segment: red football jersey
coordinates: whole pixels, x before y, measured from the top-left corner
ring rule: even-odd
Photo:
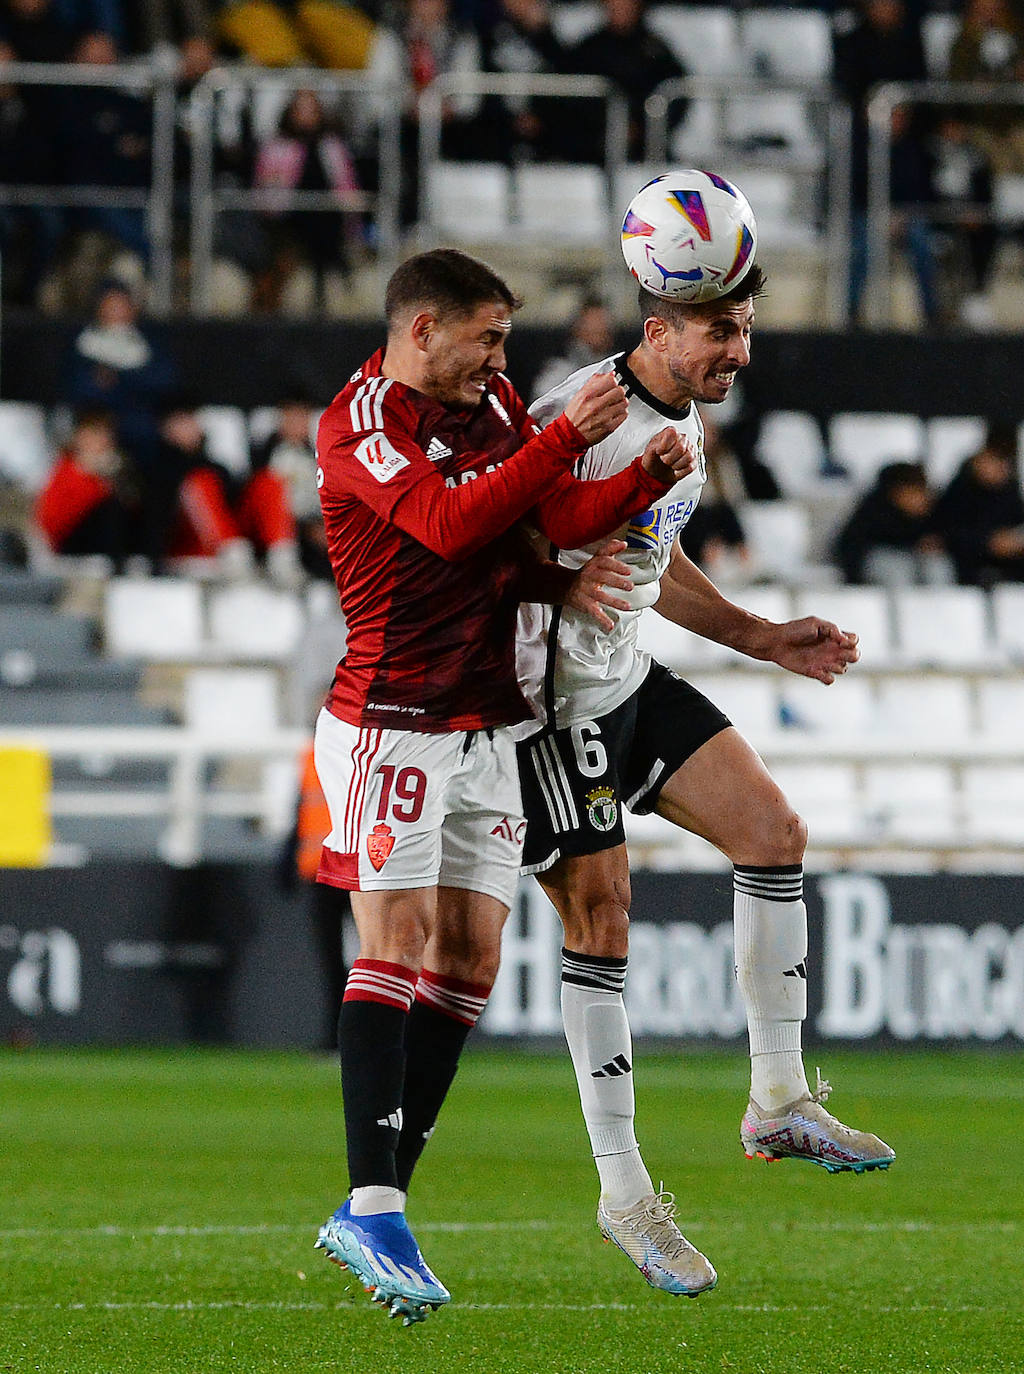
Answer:
[[[512,724],[530,716],[515,680],[514,639],[523,545],[510,527],[560,481],[587,447],[579,432],[564,416],[541,432],[507,379],[498,375],[473,410],[454,410],[381,373],[382,349],[355,374],[323,415],[318,434],[318,481],[331,561],[347,626],[347,646],[325,704],[332,713],[354,725],[443,732]]]

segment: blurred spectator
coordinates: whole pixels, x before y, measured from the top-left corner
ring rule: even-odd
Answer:
[[[747,579],[752,569],[751,558],[742,524],[736,508],[746,496],[744,476],[738,460],[726,441],[720,428],[705,406],[701,411],[704,427],[704,458],[708,477],[699,502],[680,534],[680,544],[686,554],[716,583],[736,583]]]
[[[978,83],[1019,90],[1024,74],[1024,27],[1010,0],[966,0],[961,29],[951,48],[948,77],[950,81]],[[1010,102],[974,105],[966,113],[972,137],[995,174],[1024,172],[1024,104]]]
[[[418,195],[419,123],[419,94],[441,74],[479,72],[480,68],[480,47],[475,33],[453,21],[448,0],[402,0],[393,28],[380,28],[368,63],[368,74],[383,87],[396,85],[406,91],[400,130],[402,181],[400,215],[403,226],[416,222]],[[498,159],[506,154],[499,136],[499,127],[480,117],[481,97],[462,95],[446,100],[442,110],[442,155],[454,159]],[[381,94],[372,104],[374,116],[379,119],[393,97]]]
[[[213,25],[209,0],[135,0],[131,7],[128,44],[131,51],[144,54],[173,52],[177,55],[179,79],[189,87],[210,69],[215,61],[216,52],[213,36]]]
[[[113,416],[104,410],[84,409],[77,414],[68,444],[61,450],[35,505],[34,523],[53,553],[67,555],[105,555],[119,571],[131,549],[131,528],[135,511],[130,496],[125,490],[125,464],[117,448]]]
[[[216,26],[220,39],[257,65],[271,67],[299,66],[312,64],[335,69],[361,69],[366,65],[375,32],[374,22],[360,9],[337,0],[227,0],[217,17]]]
[[[52,87],[27,84],[20,86],[0,84],[0,184],[51,187],[61,180],[58,164],[58,116]],[[57,207],[7,205],[0,207],[0,250],[3,256],[3,299],[27,306],[34,305],[39,286],[57,254],[65,229],[65,212]],[[9,62],[63,62],[70,56],[73,36],[54,15],[51,0],[5,0],[0,10],[0,69]]]
[[[157,340],[139,326],[139,308],[131,287],[113,278],[100,284],[91,322],[78,334],[65,361],[63,398],[75,406],[97,406],[109,409],[116,419],[118,444],[133,461],[144,467],[154,459],[158,433],[157,412],[175,383],[176,368]]]
[[[107,35],[118,48],[124,47],[125,37],[124,8],[120,0],[53,0],[53,11],[55,16],[64,27],[79,36],[96,33]]]
[[[152,167],[152,114],[150,101],[123,88],[99,86],[68,86],[62,93],[62,124],[61,133],[63,181],[70,186],[92,186],[146,191],[150,186]],[[74,212],[75,222],[82,227],[99,231],[145,264],[150,254],[144,209],[109,205],[81,209]],[[116,67],[119,59],[115,41],[105,33],[93,32],[80,37],[72,53],[73,62],[89,67]]]
[[[628,100],[628,160],[639,161],[644,157],[645,101],[662,82],[687,75],[669,46],[646,23],[644,0],[603,0],[604,21],[599,28],[573,44],[563,44],[554,32],[547,0],[504,0],[505,12],[551,71],[576,75],[594,75],[608,78]],[[558,160],[602,163],[605,159],[605,125],[602,102],[581,99],[563,100],[537,100],[532,105],[534,126],[531,139],[539,155]],[[672,106],[671,121],[673,128],[686,112],[682,101]]]
[[[991,304],[987,294],[999,233],[992,220],[993,181],[988,161],[972,141],[968,124],[954,111],[941,113],[934,141],[934,183],[938,202],[954,212],[946,227],[946,233],[966,251],[967,293],[960,302],[959,311],[961,322],[975,329],[990,329],[995,323]]]
[[[532,384],[531,393],[534,398],[539,397],[582,367],[610,356],[614,350],[614,335],[611,315],[606,305],[597,297],[589,296],[582,301],[571,322],[563,352],[543,362]]]
[[[145,514],[145,551],[156,572],[166,567],[168,559],[186,557],[217,559],[225,576],[246,576],[254,570],[257,557],[265,562],[269,575],[283,585],[292,585],[300,579],[294,520],[288,502],[287,488],[280,475],[266,468],[255,472],[246,480],[240,482],[209,456],[203,429],[193,406],[182,400],[169,405],[162,419],[156,461],[142,473],[142,497]]]
[[[317,93],[307,89],[296,90],[281,116],[279,133],[260,148],[253,178],[256,187],[279,192],[280,209],[266,211],[272,242],[270,265],[257,282],[257,302],[262,308],[278,309],[283,288],[301,262],[313,269],[319,303],[324,304],[326,273],[335,269],[347,276],[352,268],[350,242],[359,235],[359,216],[351,211],[319,209],[288,209],[292,192],[329,192],[342,204],[346,196],[359,190],[352,157],[346,144],[329,122]]]
[[[935,516],[955,564],[957,579],[961,584],[988,586],[1001,581],[1024,581],[1024,505],[1017,467],[1017,434],[1013,425],[990,425],[983,448],[966,460],[939,499]]]
[[[878,473],[874,486],[866,493],[849,516],[836,538],[836,557],[847,583],[892,586],[952,582],[953,572],[936,522],[935,497],[929,486],[922,464],[903,460],[885,465]]]
[[[267,471],[276,475],[285,485],[289,505],[295,520],[299,559],[303,570],[313,578],[333,581],[326,545],[326,535],[316,483],[316,457],[311,435],[314,416],[313,409],[306,397],[299,392],[283,397],[279,405],[278,423],[274,431],[263,441],[253,445],[251,452],[252,473]]]
[[[897,106],[892,109],[889,194],[892,208],[891,239],[907,252],[916,278],[922,313],[928,324],[935,325],[940,319],[937,279],[937,259],[934,230],[929,213],[937,198],[930,149],[907,106]],[[869,224],[866,200],[863,206],[853,206],[849,292],[849,310],[852,319],[858,320],[867,273]]]

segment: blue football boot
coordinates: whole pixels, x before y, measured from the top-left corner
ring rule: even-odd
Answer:
[[[428,1267],[402,1213],[390,1212],[355,1217],[351,1215],[350,1200],[346,1201],[320,1229],[315,1247],[325,1250],[328,1258],[356,1274],[374,1301],[388,1307],[391,1317],[401,1316],[405,1326],[425,1320],[427,1313],[450,1302],[450,1294]]]

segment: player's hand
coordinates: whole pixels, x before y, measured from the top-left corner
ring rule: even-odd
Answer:
[[[614,595],[610,588],[629,593],[633,588],[629,567],[615,556],[627,549],[624,540],[612,539],[603,544],[595,555],[577,572],[565,601],[566,605],[591,617],[605,631],[613,630],[615,622],[602,608],[606,607],[626,611],[631,609],[630,602]]]
[[[698,463],[698,456],[690,440],[673,427],[666,427],[650,439],[641,457],[641,463],[645,470],[657,479],[667,484],[673,484],[696,470]]]
[[[854,633],[842,630],[832,623],[811,616],[776,625],[767,657],[785,669],[829,685],[859,659],[858,636]]]
[[[570,401],[564,412],[566,416],[579,430],[588,444],[595,444],[614,431],[626,417],[628,406],[625,390],[616,380],[612,373],[597,373],[590,378]]]

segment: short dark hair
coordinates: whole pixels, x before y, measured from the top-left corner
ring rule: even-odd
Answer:
[[[758,264],[753,263],[738,283],[725,293],[711,302],[696,303],[659,297],[641,286],[638,293],[638,303],[642,320],[653,318],[664,319],[677,328],[682,328],[688,320],[693,319],[693,312],[704,310],[710,305],[731,304],[755,299],[764,293],[767,276]]]
[[[429,307],[440,319],[470,315],[484,302],[501,302],[511,311],[518,310],[523,302],[489,266],[455,249],[437,249],[412,256],[398,267],[387,284],[384,307],[389,328],[401,313],[411,307]]]

